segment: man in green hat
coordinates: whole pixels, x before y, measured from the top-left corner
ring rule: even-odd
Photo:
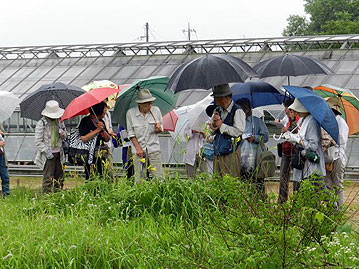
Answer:
[[[214,173],[220,176],[228,174],[234,177],[240,177],[240,151],[239,144],[240,138],[245,129],[245,114],[241,108],[232,101],[232,92],[228,84],[224,84],[213,87],[213,95],[217,107],[215,109],[212,116],[212,121],[209,125],[214,133]]]

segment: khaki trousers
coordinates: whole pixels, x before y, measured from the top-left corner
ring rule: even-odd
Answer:
[[[154,177],[163,178],[163,171],[161,159],[161,152],[154,152],[150,153],[146,152],[145,156],[146,157],[142,159],[137,156],[138,155],[133,155],[134,171],[136,183],[141,183],[140,178],[145,179],[147,176],[147,174],[151,174],[153,178]]]
[[[201,158],[200,156],[196,155],[196,159],[194,165],[187,164],[187,163],[185,164],[186,168],[186,170],[188,178],[192,179],[195,178],[198,166],[199,168],[201,173],[207,173],[208,169],[207,168],[207,161]]]
[[[46,161],[43,172],[43,182],[42,186],[43,190],[43,193],[55,192],[63,188],[63,171],[61,162],[60,157],[60,153],[53,153],[54,157],[55,158],[49,159]]]
[[[240,162],[241,156],[240,151],[240,147],[238,147],[236,151],[230,154],[222,156],[214,156],[214,174],[222,177],[227,174],[232,176],[233,177],[240,177],[241,173],[241,167]]]
[[[342,208],[344,201],[344,197],[343,180],[345,171],[345,167],[342,164],[341,159],[336,159],[338,160],[333,161],[333,167],[332,171],[326,171],[327,173],[325,180],[326,187],[329,189],[335,189],[335,192],[339,199],[338,204],[339,208]]]

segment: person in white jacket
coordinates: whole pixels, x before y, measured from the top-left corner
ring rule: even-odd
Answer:
[[[338,124],[339,134],[339,146],[323,129],[322,134],[322,144],[325,158],[326,168],[326,172],[327,174],[325,180],[326,187],[329,189],[334,189],[336,194],[338,197],[338,209],[342,208],[344,201],[344,193],[343,184],[346,162],[347,164],[347,157],[345,152],[349,134],[349,128],[345,120],[341,116],[341,103],[340,98],[336,97],[329,97],[327,101],[332,110],[335,115]]]
[[[300,127],[298,135],[292,134],[290,133],[289,141],[295,143],[297,148],[302,147],[301,155],[305,156],[310,153],[312,155],[319,157],[319,162],[310,161],[307,157],[304,163],[304,167],[301,169],[294,168],[293,166],[294,158],[292,162],[293,172],[293,181],[297,182],[295,191],[299,190],[300,182],[304,179],[308,178],[313,175],[317,183],[315,184],[323,188],[324,182],[324,177],[326,176],[325,167],[324,157],[321,144],[321,128],[319,124],[306,108],[302,105],[298,99],[295,99],[293,104],[289,106],[289,109],[295,111],[301,119]]]
[[[43,193],[47,193],[59,190],[63,188],[63,169],[62,165],[65,160],[65,158],[62,146],[62,141],[66,135],[65,127],[63,123],[59,122],[60,117],[64,114],[64,109],[60,108],[58,102],[54,100],[47,101],[45,109],[41,113],[43,117],[38,121],[35,130],[35,142],[37,150],[34,163],[43,169]]]
[[[198,132],[200,131],[192,130],[188,125],[185,130],[186,139],[187,138],[188,138],[186,150],[185,159],[186,170],[188,178],[193,179],[196,175],[197,169],[199,166],[201,174],[202,173],[207,172],[207,163],[205,159],[201,157],[201,147],[203,146],[205,138],[203,132]]]

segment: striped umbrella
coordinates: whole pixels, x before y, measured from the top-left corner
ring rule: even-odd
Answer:
[[[324,98],[329,97],[339,97],[342,104],[341,108],[342,116],[346,121],[349,127],[349,135],[359,133],[359,99],[350,90],[341,88],[325,84],[327,85],[322,85],[315,88],[314,89],[317,94]]]

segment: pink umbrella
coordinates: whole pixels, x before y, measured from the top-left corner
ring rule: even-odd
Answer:
[[[176,124],[178,120],[178,116],[176,111],[174,110],[173,110],[164,115],[163,120],[164,131],[169,131],[173,132],[175,130]]]

